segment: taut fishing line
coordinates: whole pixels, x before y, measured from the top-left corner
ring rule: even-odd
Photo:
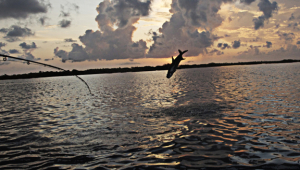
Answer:
[[[28,65],[31,63],[33,63],[46,66],[47,67],[49,67],[63,71],[68,71],[64,69],[62,69],[62,68],[47,64],[39,62],[26,59],[15,57],[10,56],[2,54],[0,54],[0,56],[4,57],[3,58],[3,61],[7,61],[7,58],[10,58],[18,60],[26,61]],[[76,76],[76,77],[84,83],[87,87],[90,93],[91,94],[92,94],[89,86],[82,78],[77,75],[72,73],[72,75]]]

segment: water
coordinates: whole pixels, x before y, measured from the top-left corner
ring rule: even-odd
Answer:
[[[299,117],[300,109],[300,64],[283,64],[203,68],[178,70],[171,79],[165,79],[166,71],[92,75],[81,76],[90,86],[94,96],[91,96],[83,83],[74,77],[63,77],[0,81],[1,97],[0,120],[0,169],[157,169],[243,169],[248,168],[273,169],[300,168],[300,121]]]

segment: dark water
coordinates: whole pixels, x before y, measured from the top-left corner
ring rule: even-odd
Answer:
[[[65,77],[0,81],[0,97],[1,101],[0,116],[0,169],[157,169],[245,169],[249,168],[264,169],[300,169],[300,64],[275,64],[269,65],[223,67],[178,70],[171,79],[165,79],[166,71],[80,76],[90,84],[94,96],[89,95],[88,91],[84,84],[74,77]]]

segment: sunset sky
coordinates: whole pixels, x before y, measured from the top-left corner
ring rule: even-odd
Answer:
[[[214,62],[231,62],[263,60],[300,59],[300,0],[151,0],[90,0],[86,1],[78,0],[0,0],[0,53],[28,59],[53,65],[70,70],[75,69],[80,70],[102,68],[163,65],[171,62],[171,56],[178,56],[178,49],[189,51],[183,56],[187,58],[180,64],[196,64]],[[28,65],[21,62],[11,61],[4,61],[0,59],[0,75],[7,74],[14,74],[52,70],[44,67],[32,64]]]

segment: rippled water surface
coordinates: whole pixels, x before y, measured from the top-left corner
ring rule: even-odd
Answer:
[[[84,84],[74,77],[63,77],[0,81],[0,98],[1,102],[0,113],[0,169],[193,169],[241,169],[250,168],[273,169],[300,168],[300,118],[300,64],[274,64],[270,65],[238,66],[178,70],[171,79],[165,78],[167,71],[89,75],[81,76],[90,86],[94,95],[90,95]]]

